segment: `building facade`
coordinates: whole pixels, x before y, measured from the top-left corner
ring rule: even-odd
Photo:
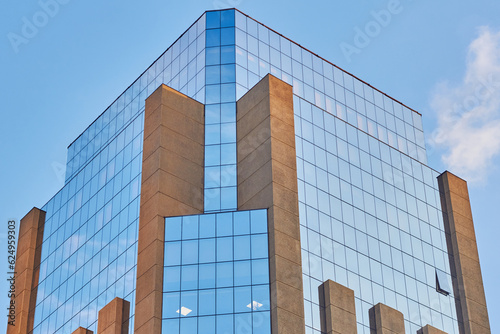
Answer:
[[[65,186],[43,207],[32,211],[22,220],[16,266],[16,310],[18,326],[8,328],[8,333],[238,333],[450,333],[489,333],[489,325],[466,182],[450,173],[439,173],[428,166],[420,114],[239,11],[232,9],[206,12],[69,146]]]

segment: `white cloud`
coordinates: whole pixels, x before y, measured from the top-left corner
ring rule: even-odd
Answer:
[[[438,125],[431,137],[431,144],[446,150],[442,160],[450,171],[472,182],[484,182],[494,166],[493,161],[500,153],[500,31],[493,31],[487,27],[480,27],[479,35],[469,46],[465,75],[461,83],[455,84],[447,82],[438,84],[433,93],[431,105],[437,115]]]

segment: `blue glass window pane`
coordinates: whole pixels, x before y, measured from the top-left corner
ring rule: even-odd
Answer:
[[[198,216],[187,216],[183,218],[182,232],[182,236],[183,240],[189,239],[193,239],[198,238]]]
[[[223,45],[234,45],[235,43],[235,28],[233,27],[229,28],[224,28],[220,29],[220,44]]]
[[[164,283],[163,287],[164,292],[180,291],[180,267],[165,267],[164,270]]]
[[[181,292],[181,308],[179,312],[182,316],[196,316],[198,311],[198,292],[196,291],[188,291],[186,292]]]
[[[258,59],[254,56],[249,53],[248,54],[247,58],[248,62],[248,71],[249,69],[248,86],[252,87],[258,82],[259,78],[259,77],[255,74],[259,72],[259,70]]]
[[[212,104],[210,105],[206,105],[205,108],[205,123],[208,124],[216,124],[220,123],[221,120],[220,115],[220,105],[218,104]]]
[[[183,241],[182,244],[182,263],[183,265],[190,264],[194,264],[198,262],[198,242],[197,240],[194,240],[190,241]]]
[[[215,66],[207,66],[205,70],[206,76],[206,84],[219,84],[221,81],[221,66],[217,65],[213,65]],[[224,65],[227,66],[231,66],[229,65]]]
[[[262,234],[260,235],[252,235],[252,245],[251,243],[252,250],[251,248],[252,259],[263,258],[268,258],[268,238],[266,234]]]
[[[236,142],[236,128],[235,123],[226,123],[221,125],[221,143],[232,143]]]
[[[227,10],[220,12],[221,22],[221,27],[231,27],[235,25],[235,11],[233,10]]]
[[[233,311],[233,288],[227,288],[223,289],[217,289],[217,301],[216,299],[217,307],[217,314],[223,314],[232,313]]]
[[[211,11],[206,13],[206,29],[218,28],[220,27],[221,17],[221,12],[219,11]]]
[[[236,164],[236,145],[235,143],[231,143],[229,144],[223,144],[221,145],[220,160],[221,165],[232,164]]]
[[[256,233],[267,233],[268,228],[267,225],[267,210],[257,210],[255,211],[251,211],[250,216],[251,214],[251,233],[255,234]]]
[[[436,275],[437,291],[446,295],[450,294],[451,290],[448,278],[446,274],[442,271],[438,269],[436,269]]]
[[[164,261],[166,266],[180,265],[181,247],[181,242],[169,242],[165,244],[165,253],[164,257],[165,259]]]
[[[259,285],[257,286],[253,286],[252,289],[252,300],[257,303],[255,304],[254,302],[253,309],[256,311],[270,310],[270,305],[269,286],[267,285]]]
[[[221,182],[220,173],[220,166],[216,166],[214,167],[206,167],[205,170],[205,186],[210,188],[215,187],[220,187],[220,180]]]
[[[234,234],[237,235],[249,234],[250,232],[250,221],[249,212],[247,211],[241,211],[239,212],[234,212]]]
[[[206,88],[206,93],[205,100],[206,104],[209,104],[220,103],[221,99],[220,94],[220,85],[207,85]]]
[[[236,169],[236,165],[224,165],[226,166],[221,166],[221,187],[225,187],[234,186],[237,184],[236,173],[237,173]],[[232,195],[232,193],[228,193],[230,194],[221,194],[221,198],[224,202],[228,197]]]
[[[220,85],[221,89],[221,93],[220,102],[225,103],[234,101],[236,97],[236,84],[232,83],[234,84],[222,84]]]
[[[252,331],[252,314],[250,313],[242,313],[238,314],[235,314],[235,334],[256,333]]]
[[[181,277],[182,280],[181,285],[181,289],[184,290],[193,290],[198,288],[198,266],[196,265],[191,265],[189,266],[182,266]]]
[[[219,262],[228,261],[232,261],[233,259],[233,238],[231,237],[226,237],[224,238],[217,238],[217,261]]]
[[[221,263],[217,263],[216,265],[217,269],[217,287],[225,287],[232,286],[233,284],[233,263],[231,262],[225,262]]]
[[[206,48],[206,55],[205,57],[206,65],[217,65],[221,63],[221,48],[219,47],[212,47],[210,48]],[[224,49],[228,47],[223,47],[223,49]]]
[[[216,325],[215,316],[204,316],[206,317],[202,317],[198,318],[198,324],[199,328],[201,328],[204,334],[215,334],[216,327],[214,326]],[[200,314],[201,312],[201,299],[200,301]],[[214,310],[213,314],[215,314],[215,307],[214,305]],[[166,332],[161,332],[164,333],[168,333]]]
[[[163,312],[162,317],[165,318],[175,318],[179,317],[179,313],[177,313],[180,307],[180,294],[179,292],[175,292],[173,293],[164,293],[163,296]]]
[[[200,251],[199,260],[200,263],[206,263],[215,262],[215,239],[211,238],[212,239],[201,239],[199,242]]]
[[[204,265],[199,265],[199,288],[202,289],[211,288],[215,288],[215,279],[216,269],[215,264],[206,264]]]
[[[268,262],[267,260],[252,260],[252,284],[267,284],[269,283],[269,279]]]
[[[236,81],[235,66],[234,64],[231,64],[227,65],[221,65],[220,68],[220,82],[225,83],[229,83],[234,82]],[[207,74],[207,84],[209,83],[208,80],[208,71]]]
[[[227,187],[221,189],[221,207],[225,209],[235,209],[237,205],[236,200],[237,202],[237,191],[236,187]]]
[[[246,260],[250,259],[250,236],[241,236],[237,237],[234,237],[234,259],[235,261],[242,260]]]
[[[214,188],[210,189],[205,189],[204,195],[205,209],[207,211],[211,211],[220,210],[220,188]]]
[[[200,216],[200,238],[205,238],[214,237],[215,235],[215,215],[211,214],[212,215],[204,215]]]
[[[197,318],[182,318],[184,319],[180,319],[180,333],[183,334],[188,334],[197,333]]]
[[[252,296],[251,287],[248,286],[244,287],[234,288],[234,312],[238,313],[241,312],[247,312],[251,310],[252,308]]]
[[[249,285],[252,283],[251,268],[251,262],[249,261],[238,261],[234,263],[234,285],[236,286]]]
[[[219,144],[220,142],[220,126],[219,124],[215,124],[213,125],[206,125],[205,128],[206,133],[205,134],[205,145],[210,145]]]
[[[162,333],[179,333],[179,319],[167,319],[162,321]]]
[[[238,65],[239,73],[247,73],[247,69],[248,55],[247,51],[242,49],[238,47],[237,49],[236,47],[236,60],[235,60]],[[244,81],[244,86],[246,86],[247,82],[248,81]],[[245,42],[246,40],[246,34],[245,36]],[[240,77],[240,75],[237,76]]]
[[[217,217],[217,236],[228,236],[232,235],[232,224],[233,226],[232,219],[232,213],[221,213],[216,215]]]
[[[233,315],[218,315],[216,321],[217,334],[230,334],[234,333],[233,324]]]
[[[199,314],[200,316],[207,315],[211,315],[215,314],[215,289],[210,289],[208,290],[200,290],[199,295]]]
[[[206,31],[206,47],[212,47],[221,45],[221,29],[212,29]],[[229,37],[226,32],[226,34],[225,38],[228,39]],[[224,30],[228,29],[232,29],[230,28],[225,28]]]
[[[255,55],[258,55],[258,40],[255,38],[249,35],[247,38],[248,42],[248,51]]]
[[[165,241],[169,241],[180,240],[181,238],[181,218],[179,217],[176,217],[172,218],[168,218],[166,219],[165,232]]]
[[[217,166],[221,164],[221,146],[219,145],[211,145],[205,147],[205,166]]]
[[[236,103],[223,103],[225,104],[221,104],[221,122],[224,123],[235,123],[236,121]],[[231,68],[234,69],[234,67]]]
[[[269,29],[263,25],[259,24],[258,27],[259,39],[267,44],[269,44]]]
[[[252,314],[253,318],[253,327],[254,333],[265,334],[271,334],[270,313],[268,312],[255,312]]]
[[[235,63],[236,62],[235,55],[235,46],[222,46],[220,49],[220,63],[223,64]]]

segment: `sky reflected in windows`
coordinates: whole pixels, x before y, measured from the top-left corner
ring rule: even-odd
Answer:
[[[270,333],[269,259],[267,225],[267,210],[253,210],[251,211],[239,211],[169,218],[165,218],[165,254],[163,308],[163,328],[170,333],[238,333]]]

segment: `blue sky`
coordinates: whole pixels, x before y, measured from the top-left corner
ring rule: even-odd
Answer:
[[[7,221],[12,218],[18,221],[34,206],[42,207],[63,185],[66,147],[206,9],[235,7],[390,95],[423,114],[430,166],[439,171],[448,170],[468,180],[492,331],[500,333],[500,320],[493,316],[500,313],[499,259],[500,248],[497,241],[500,229],[497,207],[500,202],[500,23],[500,1],[478,0],[473,2],[410,0],[307,1],[215,0],[165,1],[149,0],[138,2],[57,0],[42,1],[8,2],[0,15],[0,89],[2,100],[0,131],[1,180],[0,205],[0,243],[5,255],[0,255],[0,297],[0,310],[7,306],[7,286],[5,282]],[[6,321],[0,321],[0,333],[5,331]]]

